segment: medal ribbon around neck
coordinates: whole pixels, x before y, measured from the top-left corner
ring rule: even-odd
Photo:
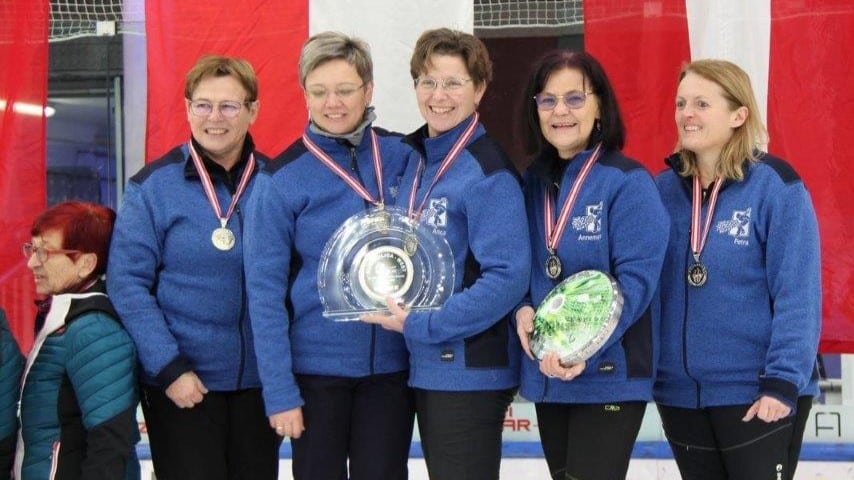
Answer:
[[[420,159],[408,201],[408,210],[410,218],[417,221],[420,217],[426,202],[429,197],[432,190],[439,180],[447,171],[459,155],[473,135],[478,123],[479,116],[478,112],[474,112],[471,120],[469,124],[457,140],[455,141],[450,150],[443,160],[438,170],[416,210],[415,202],[416,196],[420,181],[420,178],[425,168],[423,158]]]
[[[240,198],[244,192],[255,167],[254,153],[250,153],[249,159],[236,190],[233,196],[227,212],[224,216],[210,176],[204,166],[200,157],[193,147],[192,142],[188,142],[188,146],[195,168],[201,179],[205,193],[216,215],[220,222],[221,228],[225,228]]]
[[[352,175],[345,169],[338,164],[314,142],[304,133],[302,137],[302,141],[311,153],[349,185],[362,198],[380,208],[384,205],[383,179],[381,154],[379,149],[377,136],[373,129],[370,129],[372,154],[378,189],[378,198],[376,198],[367,190],[359,179]]]
[[[569,193],[561,208],[559,216],[555,223],[553,216],[554,214],[554,200],[552,197],[551,188],[545,188],[544,217],[545,235],[546,247],[553,256],[562,237],[569,219],[570,214],[581,188],[593,166],[601,154],[602,144],[599,143],[583,165],[578,175],[574,180]]]
[[[710,229],[719,191],[723,182],[723,178],[717,177],[714,183],[709,198],[709,202],[705,222],[702,222],[702,189],[699,176],[695,175],[693,178],[692,201],[691,227],[690,240],[692,254],[695,262],[699,263],[700,255],[704,247]]]

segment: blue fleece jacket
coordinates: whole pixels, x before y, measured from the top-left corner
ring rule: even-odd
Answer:
[[[408,368],[406,349],[401,335],[363,322],[338,322],[324,317],[317,285],[317,271],[321,254],[329,238],[345,220],[371,206],[338,176],[308,151],[301,140],[297,140],[260,173],[256,193],[248,209],[246,234],[246,270],[249,289],[249,304],[267,415],[298,407],[304,404],[293,374],[310,374],[355,377],[403,371]],[[377,196],[377,183],[371,151],[371,136],[366,134],[356,148],[344,141],[316,134],[307,127],[305,133],[336,162],[357,177],[372,195]],[[376,128],[383,162],[384,194],[386,205],[394,205],[404,165],[412,151],[401,142],[401,136]]]
[[[563,266],[561,279],[553,280],[546,275],[545,264],[549,254],[545,243],[544,220],[544,189],[551,188],[555,201],[555,218],[559,215],[560,209],[591,150],[581,152],[568,162],[559,159],[552,149],[534,160],[525,177],[525,192],[532,246],[531,284],[529,301],[535,309],[560,280],[581,270],[594,269],[609,273],[618,281],[624,297],[623,309],[615,331],[604,346],[589,359],[583,373],[571,381],[547,378],[539,370],[537,362],[522,354],[522,395],[533,402],[600,403],[651,399],[658,347],[658,327],[650,315],[649,305],[657,286],[668,238],[668,219],[650,174],[640,164],[616,151],[605,151],[593,166],[573,207],[566,230],[556,250]]]
[[[124,324],[136,343],[143,370],[141,379],[144,383],[166,388],[184,372],[194,371],[210,391],[229,391],[260,386],[246,304],[246,290],[243,273],[243,208],[252,195],[257,172],[265,163],[266,157],[255,151],[256,170],[227,225],[238,241],[229,251],[220,251],[211,243],[211,234],[220,224],[208,200],[185,143],[173,149],[160,159],[147,165],[128,182],[123,203],[118,213],[110,250],[107,285],[110,296]],[[251,138],[247,136],[240,162],[230,173],[205,158],[223,214],[229,208],[236,185],[253,149]]]
[[[762,395],[773,396],[794,409],[798,396],[817,394],[816,357],[820,330],[821,302],[819,238],[815,213],[807,190],[795,171],[784,161],[771,155],[763,155],[758,162],[744,164],[744,181],[726,181],[720,191],[710,230],[700,260],[708,269],[707,282],[701,288],[687,285],[686,272],[693,260],[690,248],[691,182],[677,174],[681,163],[676,155],[667,160],[672,168],[660,174],[656,179],[663,202],[671,217],[671,234],[662,274],[660,303],[662,338],[662,350],[654,400],[665,405],[686,408],[749,404]],[[706,215],[708,203],[704,202],[702,212]]]
[[[470,391],[508,389],[518,385],[519,343],[509,321],[509,314],[525,293],[529,278],[530,246],[519,177],[512,164],[494,140],[487,136],[482,125],[478,125],[474,134],[456,160],[435,186],[426,202],[421,221],[446,238],[453,254],[456,272],[453,294],[439,310],[410,312],[403,330],[410,353],[410,384],[418,388],[449,391]],[[406,138],[419,151],[426,166],[418,184],[417,203],[424,197],[443,159],[469,123],[469,118],[451,130],[433,138],[426,137],[426,126]],[[408,199],[420,161],[416,159],[408,165],[402,184],[401,199]]]

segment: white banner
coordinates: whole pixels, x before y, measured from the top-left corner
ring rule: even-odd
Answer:
[[[771,10],[770,0],[686,0],[686,9],[688,21],[689,41],[692,60],[707,58],[726,59],[738,65],[747,72],[751,79],[763,123],[767,123],[767,102],[770,56]]]

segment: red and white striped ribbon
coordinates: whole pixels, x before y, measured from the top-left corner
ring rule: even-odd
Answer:
[[[376,134],[374,130],[370,128],[372,154],[377,182],[378,197],[375,198],[364,186],[361,181],[338,164],[314,142],[304,133],[301,139],[309,151],[325,165],[343,180],[359,195],[367,201],[381,208],[384,203],[382,164],[381,155]]]
[[[699,258],[705,244],[710,229],[713,216],[719,191],[723,183],[723,179],[719,177],[714,182],[710,195],[706,218],[704,224],[702,221],[702,188],[698,175],[693,176],[691,228],[690,239],[692,253],[695,261],[699,263]],[[703,223],[702,229],[700,224]]]
[[[580,190],[590,171],[600,155],[603,145],[599,143],[583,165],[578,175],[573,182],[569,193],[561,209],[560,214],[556,222],[553,220],[554,204],[554,200],[552,197],[551,188],[545,188],[544,213],[545,237],[547,249],[553,253],[556,249],[565,230],[570,214],[579,194]]]
[[[416,209],[415,204],[415,200],[420,181],[420,178],[425,168],[423,158],[419,160],[419,165],[413,183],[408,202],[408,210],[410,218],[418,219],[432,190],[439,180],[447,171],[459,155],[473,135],[478,123],[479,114],[475,111],[469,124],[452,146],[450,150],[443,160],[437,172],[419,204]]]
[[[250,152],[250,156],[237,188],[233,196],[227,212],[224,216],[211,179],[209,174],[205,168],[201,158],[195,150],[191,142],[188,142],[188,147],[195,167],[201,179],[205,193],[217,217],[220,221],[221,227],[225,228],[239,200],[247,186],[255,167],[255,163],[254,154]]]

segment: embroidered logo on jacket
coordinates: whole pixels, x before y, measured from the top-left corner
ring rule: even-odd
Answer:
[[[726,234],[734,238],[734,244],[739,245],[749,245],[749,234],[752,209],[749,207],[744,210],[734,210],[731,219],[718,222],[716,226],[718,233]]]
[[[428,204],[423,213],[423,219],[427,225],[431,227],[435,230],[439,230],[443,231],[447,226],[447,197],[442,197],[440,198],[433,198],[429,199]]]
[[[593,241],[601,239],[601,216],[603,208],[603,202],[600,201],[599,203],[585,206],[585,215],[577,216],[572,218],[572,226],[576,231],[581,232],[578,237],[578,241]]]

